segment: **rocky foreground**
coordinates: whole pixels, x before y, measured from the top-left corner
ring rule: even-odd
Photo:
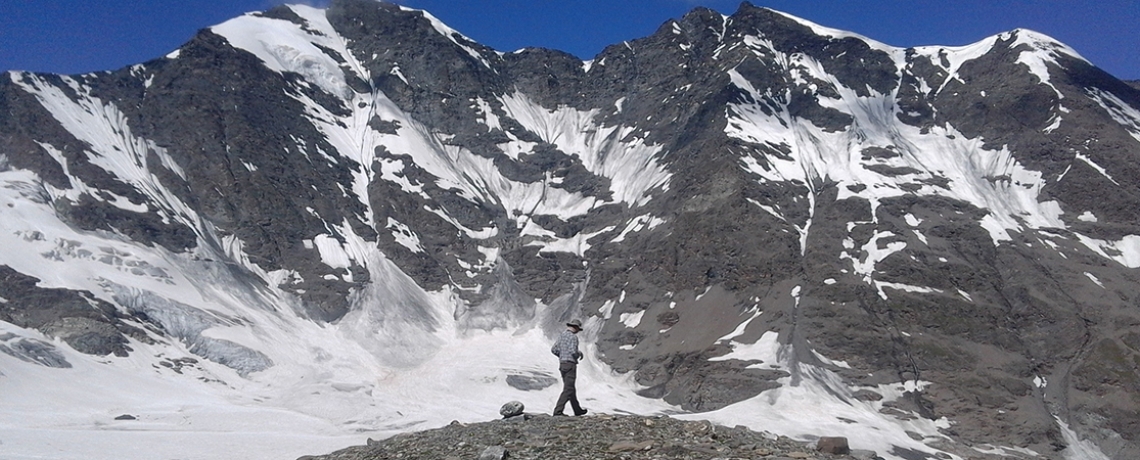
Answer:
[[[684,421],[664,416],[592,415],[581,417],[560,417],[527,414],[499,420],[470,424],[454,422],[447,426],[421,432],[402,434],[380,441],[369,440],[367,445],[350,447],[324,456],[304,456],[301,460],[458,459],[498,460],[505,459],[701,459],[878,459],[871,451],[853,451],[848,454],[832,454],[824,451],[843,452],[846,446],[844,438],[830,439],[839,443],[808,444],[767,433],[753,431],[741,426],[731,428],[704,421]]]

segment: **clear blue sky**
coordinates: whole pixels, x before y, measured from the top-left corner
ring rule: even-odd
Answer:
[[[1140,0],[756,0],[752,4],[773,8],[834,28],[849,30],[895,46],[968,44],[994,34],[1020,27],[1040,31],[1072,46],[1090,61],[1122,79],[1140,79]],[[249,11],[263,10],[286,1],[274,0],[0,0],[0,70],[24,70],[70,73],[115,69],[164,55],[191,38],[196,31]],[[609,44],[649,35],[665,20],[679,17],[696,6],[705,6],[729,15],[740,5],[737,0],[401,0],[401,4],[427,10],[467,36],[504,52],[528,46],[556,48],[588,60]],[[327,0],[305,0],[298,2],[319,6],[327,5]]]

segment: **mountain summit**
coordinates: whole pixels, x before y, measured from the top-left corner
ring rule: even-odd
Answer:
[[[1140,90],[1096,68],[1068,46],[1030,30],[1013,30],[967,46],[899,48],[745,3],[729,17],[701,7],[644,38],[609,46],[589,62],[546,48],[501,52],[475,42],[425,12],[371,0],[333,0],[327,10],[293,4],[239,17],[205,30],[166,57],[114,71],[70,76],[10,71],[0,79],[0,391],[1,452],[87,459],[92,444],[107,458],[183,455],[231,457],[237,444],[252,458],[280,458],[361,443],[356,437],[493,418],[501,402],[518,399],[531,408],[551,406],[559,389],[548,343],[568,319],[582,318],[585,352],[579,391],[591,413],[669,414],[768,431],[802,440],[839,434],[885,458],[1139,458],[1140,440]],[[50,441],[79,430],[91,441],[73,452]]]

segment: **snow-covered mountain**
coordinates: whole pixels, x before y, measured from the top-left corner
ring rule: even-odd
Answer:
[[[583,318],[588,358],[579,381],[586,406],[596,412],[665,413],[770,431],[802,439],[839,435],[886,458],[1138,458],[1140,449],[1140,90],[1099,70],[1066,45],[1029,30],[1015,30],[963,47],[898,48],[745,3],[731,17],[699,8],[645,38],[610,46],[589,62],[545,48],[500,52],[476,43],[422,11],[369,0],[334,0],[327,10],[287,5],[214,25],[166,57],[112,72],[67,76],[12,71],[0,78],[0,455],[9,458],[287,458],[330,451],[380,435],[496,416],[499,405],[515,398],[537,413],[549,410],[559,389],[548,344],[568,318]]]

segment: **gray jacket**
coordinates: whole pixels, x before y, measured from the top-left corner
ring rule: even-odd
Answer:
[[[559,338],[551,348],[551,353],[557,356],[561,362],[566,362],[577,363],[583,357],[582,353],[578,350],[578,339],[575,333],[568,330],[563,330]]]

